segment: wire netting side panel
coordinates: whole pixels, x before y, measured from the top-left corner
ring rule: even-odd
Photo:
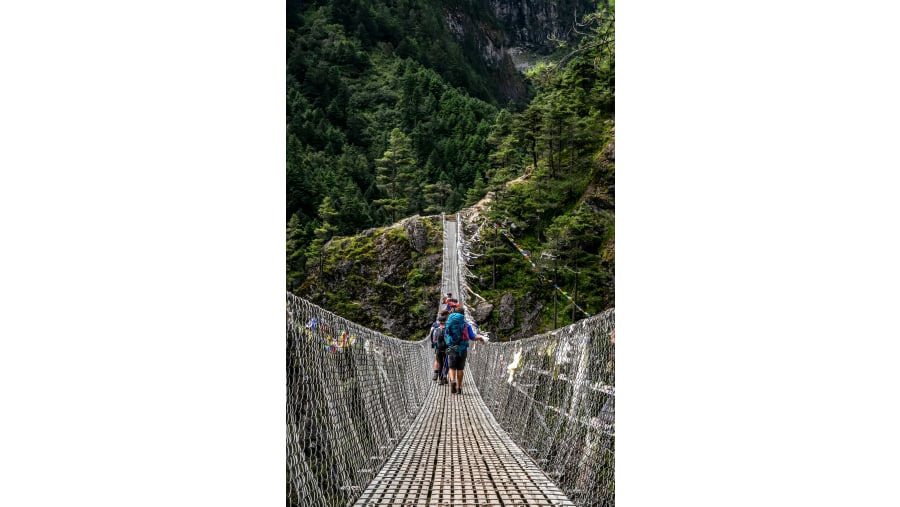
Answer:
[[[352,504],[376,475],[407,430],[421,408],[429,386],[425,379],[433,357],[425,341],[407,342],[386,336],[350,322],[288,292],[287,297],[286,355],[287,401],[286,406],[287,506],[334,507]]]
[[[497,421],[518,445],[527,452],[572,500],[582,506],[603,507],[615,505],[614,462],[615,427],[614,422],[615,391],[614,356],[614,308],[553,332],[513,342],[478,344],[470,350],[466,368],[475,382],[482,397]]]

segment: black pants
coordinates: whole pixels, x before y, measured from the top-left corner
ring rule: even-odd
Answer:
[[[468,352],[464,350],[462,351],[451,351],[448,353],[449,361],[449,368],[456,370],[464,370],[466,359],[466,352]]]

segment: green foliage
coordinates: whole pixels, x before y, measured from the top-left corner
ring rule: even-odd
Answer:
[[[289,290],[299,286],[305,277],[306,252],[302,247],[307,241],[309,234],[308,227],[312,225],[312,222],[305,228],[300,220],[299,216],[294,214],[288,222],[286,236],[286,253],[287,285]]]
[[[528,74],[539,92],[521,113],[503,109],[497,116],[487,139],[492,148],[489,158],[491,179],[488,186],[494,193],[473,272],[480,281],[478,292],[496,306],[504,293],[512,293],[517,301],[525,300],[527,293],[537,296],[543,306],[542,319],[545,331],[553,327],[555,305],[557,326],[564,326],[584,316],[564,295],[553,287],[554,282],[588,312],[597,313],[614,305],[614,161],[606,151],[614,139],[614,55],[611,42],[614,38],[611,10],[601,10],[586,17],[584,25],[589,28],[584,38],[558,63],[537,66]],[[511,231],[517,242],[537,265],[537,273],[514,247],[493,228],[494,222]],[[525,175],[520,182],[508,183],[513,175]],[[497,329],[498,314],[486,326]],[[538,273],[543,274],[551,283],[544,283]]]

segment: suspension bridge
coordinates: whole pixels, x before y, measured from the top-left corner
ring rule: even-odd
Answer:
[[[451,394],[448,387],[432,381],[433,351],[426,337],[416,343],[389,337],[349,321],[287,293],[287,506],[321,507],[378,505],[455,506],[614,506],[614,476],[614,309],[550,332],[514,342],[473,344],[468,353],[463,394]],[[455,220],[443,220],[444,239],[441,294],[451,292],[465,306],[468,247],[458,214]]]

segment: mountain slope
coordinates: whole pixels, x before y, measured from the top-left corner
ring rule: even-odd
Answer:
[[[396,88],[377,83],[356,83],[364,89],[400,96],[393,109],[387,100],[374,118],[389,117],[416,135],[407,135],[402,127],[381,133],[386,140],[373,165],[388,171],[370,179],[370,185],[386,194],[377,200],[396,212],[417,197],[428,214],[483,200],[469,235],[478,238],[472,269],[476,277],[469,285],[486,300],[476,306],[477,319],[500,338],[518,338],[565,324],[614,305],[614,180],[615,176],[614,111],[614,34],[612,9],[603,9],[583,19],[581,41],[565,48],[564,56],[553,64],[539,65],[528,73],[536,94],[526,106],[499,109],[443,86],[437,75],[409,60],[377,67],[386,81],[399,75]],[[327,241],[338,229],[341,202],[328,198],[319,206],[317,227],[304,244],[294,217],[288,227],[288,288],[346,316],[396,336],[413,337],[434,317],[440,284],[439,230],[434,218],[408,220],[395,227]],[[464,156],[447,166],[456,169],[456,179],[417,159],[419,146],[430,141],[435,157]],[[291,253],[307,255],[305,273],[291,278]],[[411,239],[410,224],[425,224],[427,246],[401,247],[421,243],[420,239]],[[345,153],[337,156],[339,168],[355,166]],[[428,137],[439,131],[450,137],[435,139],[415,134],[420,126]],[[462,173],[472,178],[470,184],[460,184]],[[325,175],[333,184],[342,173]],[[364,165],[358,152],[355,159],[360,169],[359,173]],[[410,184],[405,194],[395,188]],[[474,161],[465,161],[465,153],[471,153]],[[434,90],[442,91],[438,102]]]

